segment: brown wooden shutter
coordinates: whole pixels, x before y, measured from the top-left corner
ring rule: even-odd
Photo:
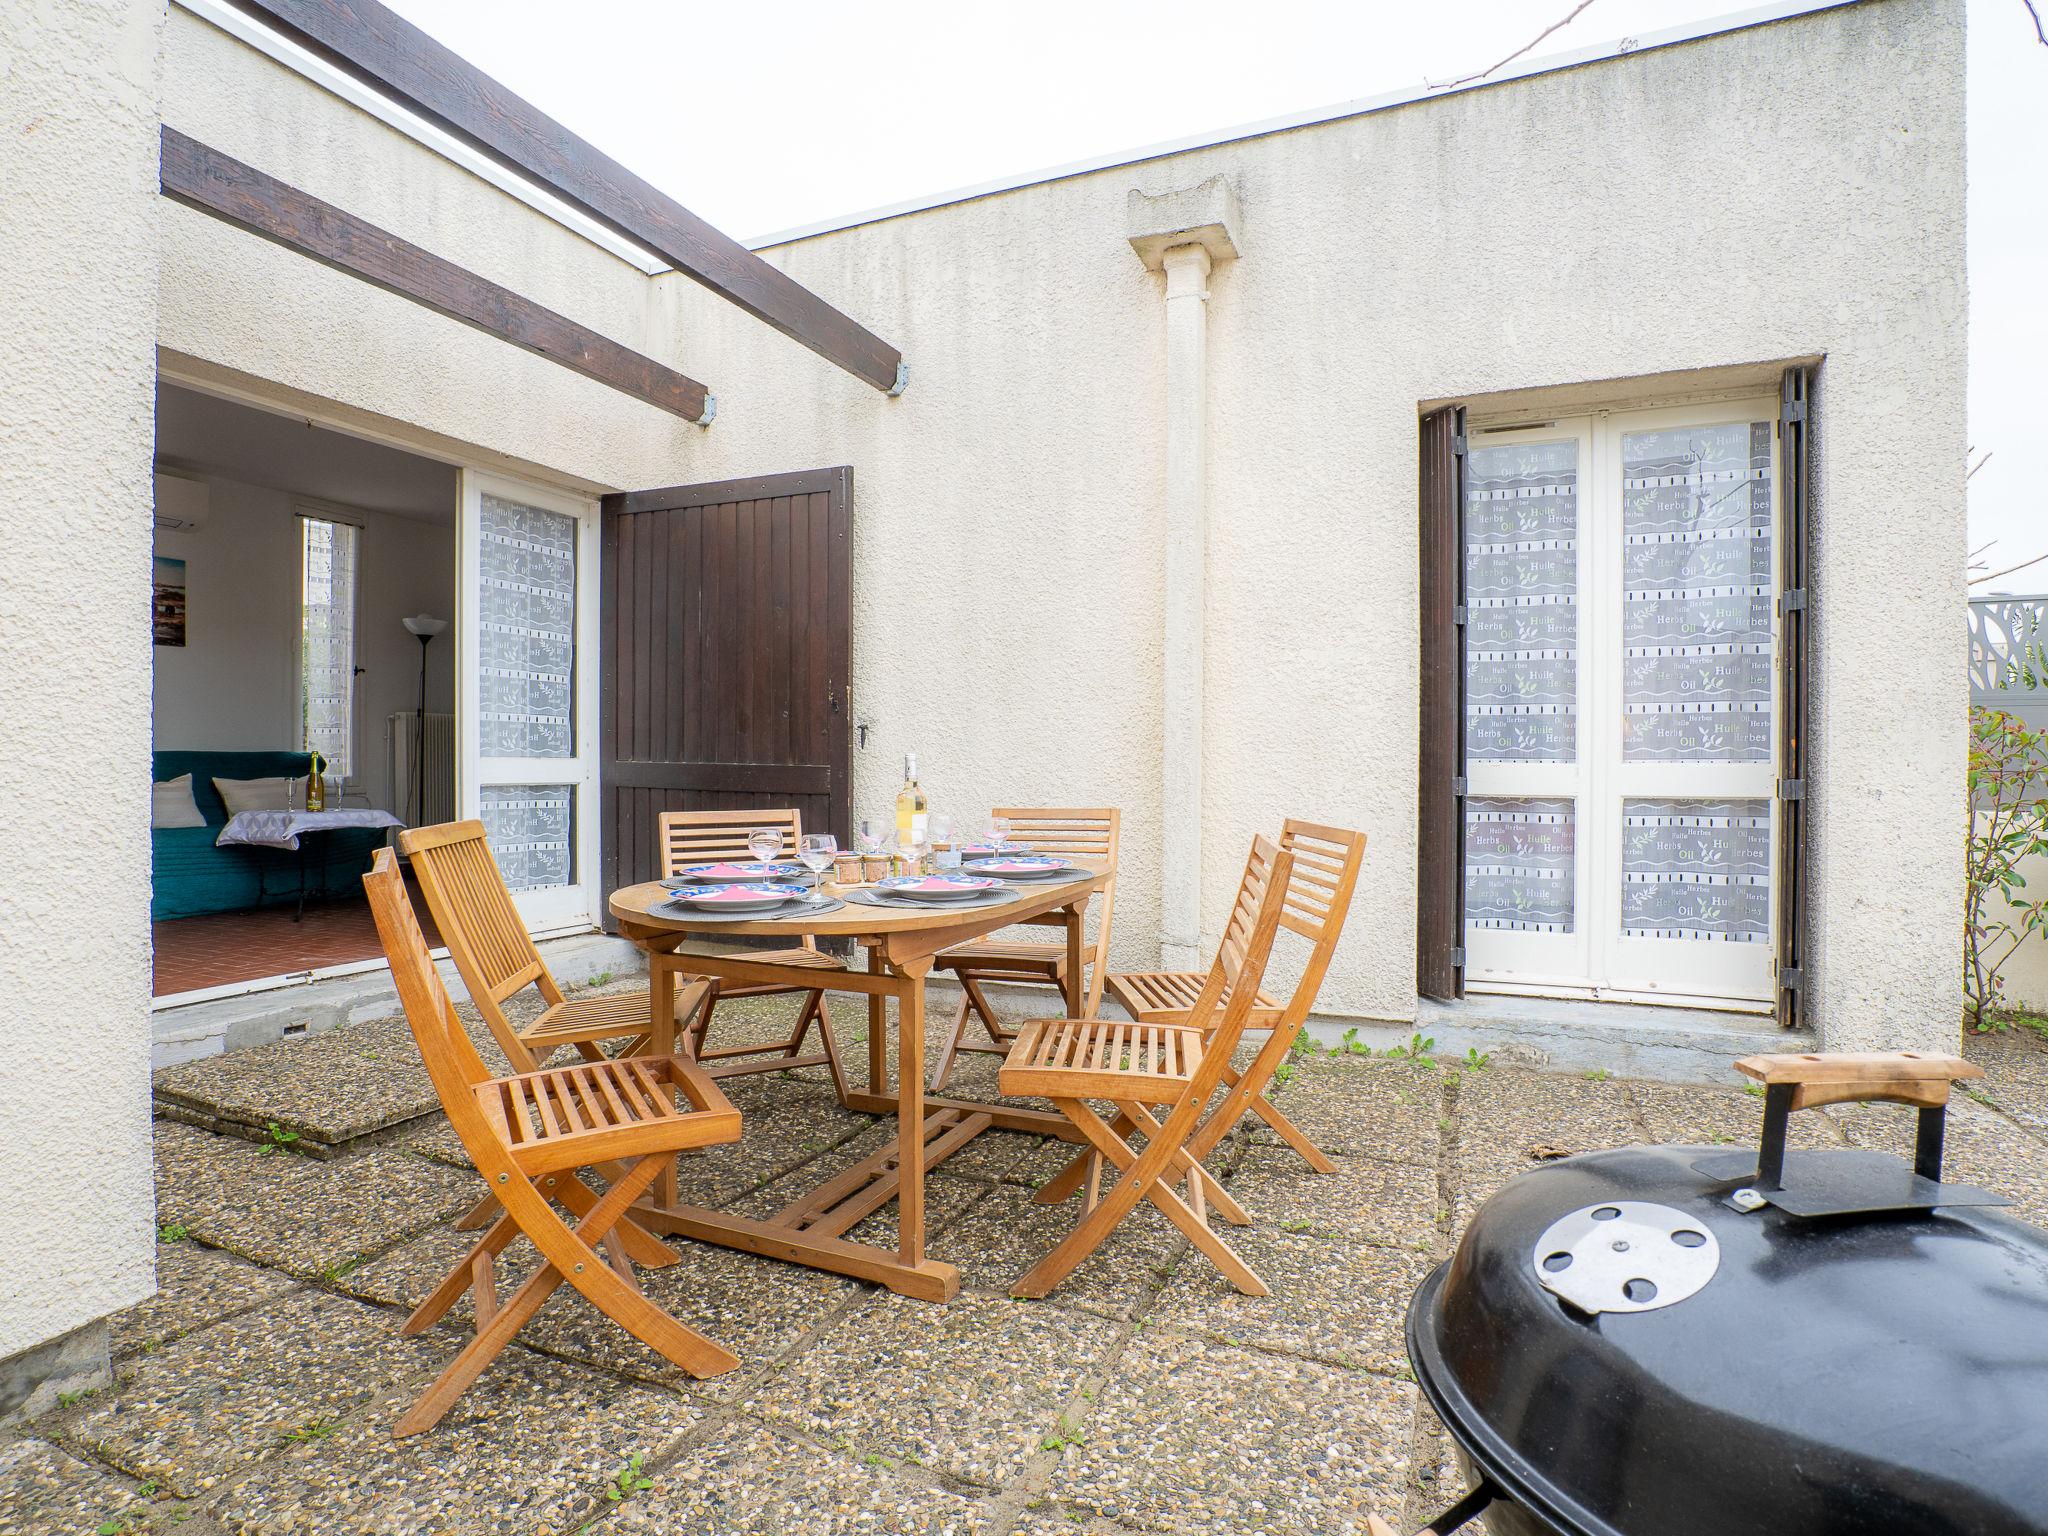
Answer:
[[[601,752],[602,875],[605,892],[659,876],[655,821],[663,810],[796,807],[807,830],[830,831],[850,846],[851,468],[838,468],[607,496],[603,505]]]
[[[1788,368],[1782,379],[1780,424],[1780,503],[1785,553],[1784,585],[1779,598],[1781,752],[1779,770],[1778,1019],[1788,1029],[1805,1024],[1808,974],[1807,870],[1810,847],[1810,819],[1806,816],[1809,760],[1808,671],[1810,604],[1808,546],[1810,517],[1813,413],[1813,371],[1807,367]]]
[[[1417,991],[1424,997],[1447,1000],[1463,996],[1463,902],[1465,761],[1464,656],[1465,616],[1463,540],[1465,410],[1449,406],[1424,416],[1420,423],[1420,670],[1419,729]]]

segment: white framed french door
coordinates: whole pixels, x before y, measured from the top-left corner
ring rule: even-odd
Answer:
[[[1530,423],[1472,424],[1466,463],[1466,979],[1475,988],[1768,1010],[1776,991],[1777,595],[1782,587],[1782,538],[1777,511],[1777,400],[1762,398]]]
[[[460,816],[480,819],[524,922],[536,930],[586,926],[598,918],[597,694],[599,525],[598,502],[466,468],[460,478],[457,617],[457,797]]]

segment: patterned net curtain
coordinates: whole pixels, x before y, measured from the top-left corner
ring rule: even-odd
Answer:
[[[481,754],[487,758],[567,759],[573,756],[577,522],[573,517],[484,494],[481,498],[479,590],[479,733]],[[496,785],[482,789],[479,814],[508,885],[518,891],[574,884],[574,789],[566,784]]]
[[[356,650],[355,617],[360,530],[355,525],[302,516],[302,624],[301,651],[302,747],[323,754],[330,773],[345,779],[354,775],[353,738]]]
[[[1622,438],[1624,575],[1623,754],[1626,761],[1699,762],[1762,762],[1771,759],[1773,613],[1771,422],[1626,433]]]
[[[1465,523],[1467,623],[1466,711],[1467,753],[1471,761],[1574,762],[1577,754],[1579,473],[1577,440],[1504,444],[1475,448],[1467,460]],[[1572,799],[1469,798],[1466,805],[1465,911],[1468,928],[1566,934],[1574,930],[1576,805]]]

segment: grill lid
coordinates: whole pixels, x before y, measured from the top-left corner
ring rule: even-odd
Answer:
[[[1573,1536],[1819,1536],[2048,1536],[2048,1460],[2039,1449],[2048,1414],[2048,1235],[1984,1208],[1961,1205],[1800,1215],[1796,1196],[1739,1210],[1726,1203],[1734,1190],[1795,1191],[1808,1158],[1864,1164],[1882,1155],[1839,1151],[1780,1161],[1776,1181],[1751,1158],[1737,1177],[1711,1178],[1696,1166],[1713,1148],[1633,1148],[1566,1159],[1516,1178],[1477,1213],[1454,1257],[1425,1282],[1409,1314],[1409,1350],[1423,1391],[1487,1481],[1541,1529]],[[1883,1072],[1836,1058],[1754,1058],[1773,1098],[1789,1106],[1877,1097],[1942,1112],[1950,1077],[1976,1073],[1960,1060],[1886,1057]],[[1939,1183],[1938,1126],[1933,1159],[1916,1172]],[[1631,1280],[1651,1280],[1657,1294],[1628,1293]],[[1693,1246],[1673,1239],[1687,1230],[1709,1240]]]

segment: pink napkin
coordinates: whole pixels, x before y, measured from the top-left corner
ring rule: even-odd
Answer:
[[[729,863],[719,863],[700,868],[693,868],[690,873],[692,878],[701,879],[735,880],[758,879],[762,873],[759,866],[745,866]]]
[[[759,902],[766,893],[758,889],[736,886],[729,886],[710,889],[700,893],[690,893],[683,898],[694,904],[745,903]]]

